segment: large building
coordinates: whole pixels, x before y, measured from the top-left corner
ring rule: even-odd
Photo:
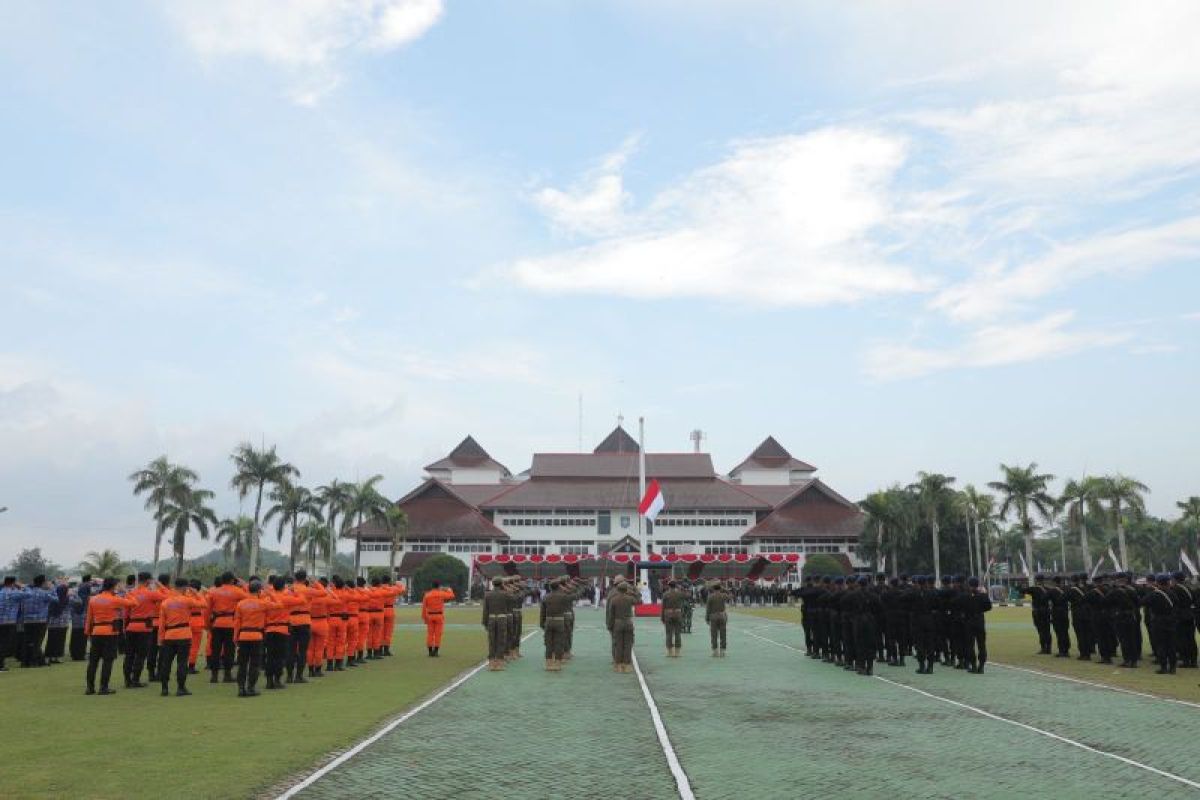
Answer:
[[[515,476],[469,435],[445,457],[427,466],[424,481],[395,503],[407,513],[408,526],[399,548],[398,575],[407,576],[432,553],[447,552],[470,564],[479,556],[594,556],[638,552],[639,446],[619,424],[591,453],[535,453],[529,469]],[[659,480],[667,506],[647,532],[648,552],[660,555],[746,555],[830,553],[858,568],[863,566],[855,551],[864,520],[859,509],[816,477],[816,467],[795,458],[770,436],[726,474],[718,474],[708,453],[646,453],[646,478]],[[382,526],[369,524],[346,535],[361,536],[361,566],[387,566],[392,544]]]

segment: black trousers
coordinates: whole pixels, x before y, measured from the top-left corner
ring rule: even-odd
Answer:
[[[967,622],[966,633],[965,659],[968,667],[981,667],[987,662],[986,629],[985,624],[981,621]]]
[[[208,665],[209,669],[214,673],[218,672],[222,667],[227,674],[233,669],[234,657],[233,628],[219,628],[213,627],[210,632],[211,643],[212,647]]]
[[[1176,619],[1175,624],[1174,639],[1179,661],[1185,665],[1196,665],[1198,650],[1195,635],[1195,625],[1193,619]]]
[[[44,664],[44,656],[41,649],[47,626],[46,622],[25,622],[23,628],[22,651],[21,662],[23,666],[39,666]]]
[[[157,632],[150,634],[148,642],[146,663],[150,678],[152,681],[157,679],[157,668],[159,661],[159,652],[160,648],[157,637]]]
[[[93,636],[91,638],[86,677],[88,689],[94,689],[97,666],[102,664],[100,679],[101,689],[108,689],[114,661],[117,655],[118,636],[113,635]]]
[[[71,660],[76,661],[84,661],[86,658],[87,646],[87,639],[83,627],[72,627],[70,636],[69,651]]]
[[[127,683],[139,683],[149,650],[150,640],[153,634],[146,632],[126,632],[126,650],[123,665],[123,673]]]
[[[47,634],[45,652],[46,659],[60,659],[64,657],[67,631],[67,627],[62,626],[60,627],[51,627],[47,629]]]
[[[1051,633],[1050,615],[1048,610],[1040,609],[1034,609],[1032,613],[1034,624],[1038,635],[1040,650],[1043,653],[1050,653],[1052,644]]]
[[[1052,614],[1052,624],[1057,644],[1058,653],[1064,655],[1069,654],[1070,648],[1070,622],[1068,612],[1064,612]]]
[[[289,635],[284,633],[266,633],[265,638],[265,674],[270,678],[278,678],[282,675],[288,652],[289,640]]]
[[[238,642],[237,663],[237,682],[240,689],[253,690],[256,685],[262,664],[263,650],[263,641],[258,641]]]
[[[176,659],[176,683],[177,689],[185,688],[188,671],[188,656],[191,643],[189,630],[189,639],[167,640],[158,646],[158,656],[159,660],[156,672],[158,679],[165,691],[169,683],[172,661]]]
[[[802,610],[801,620],[804,636],[806,651],[810,653],[814,651],[814,642],[812,630],[812,623],[809,618],[808,613]]]
[[[13,623],[0,625],[0,667],[4,666],[5,658],[15,655],[12,649],[15,641],[16,625]]]
[[[1140,627],[1135,617],[1130,613],[1123,613],[1115,616],[1114,623],[1124,663],[1136,664],[1140,657],[1141,641]]]
[[[1074,611],[1071,616],[1080,655],[1090,658],[1095,650],[1094,627],[1086,612]]]
[[[1153,649],[1157,655],[1160,668],[1167,670],[1175,670],[1177,666],[1177,657],[1174,639],[1175,627],[1172,620],[1168,619],[1160,622],[1156,621],[1150,629],[1150,635]]]
[[[289,627],[289,644],[286,668],[290,674],[302,675],[306,665],[311,629],[309,625],[298,625]]]

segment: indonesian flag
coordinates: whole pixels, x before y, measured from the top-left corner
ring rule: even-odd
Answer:
[[[652,522],[665,507],[665,499],[662,493],[659,483],[656,479],[652,479],[648,487],[645,495],[640,502],[638,510],[641,515]]]

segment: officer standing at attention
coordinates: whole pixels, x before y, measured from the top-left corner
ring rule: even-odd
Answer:
[[[492,588],[485,592],[482,603],[482,624],[487,634],[488,646],[488,670],[499,671],[505,669],[505,658],[508,651],[507,637],[509,628],[510,608],[510,597],[505,588],[505,579],[499,576],[492,578]]]
[[[965,635],[964,650],[968,673],[983,674],[987,658],[985,613],[992,609],[992,603],[985,587],[980,587],[980,580],[972,575],[967,582],[967,589],[961,602],[965,615]]]
[[[1057,652],[1056,657],[1063,658],[1069,657],[1070,645],[1070,635],[1069,599],[1062,586],[1062,577],[1056,574],[1052,579],[1052,585],[1046,589],[1049,601],[1051,622],[1057,644]]]
[[[1070,610],[1071,619],[1079,651],[1078,660],[1090,660],[1095,648],[1092,626],[1089,614],[1090,610],[1090,605],[1087,599],[1087,573],[1077,573],[1072,576],[1072,584],[1064,590]]]
[[[262,597],[260,581],[252,579],[249,584],[249,596],[237,603],[234,615],[234,638],[237,644],[237,681],[239,689],[238,697],[253,697],[259,694],[255,689],[263,658],[263,645],[267,613],[276,603]]]
[[[421,606],[421,617],[426,626],[426,640],[428,655],[432,657],[438,657],[445,624],[444,611],[444,605],[446,601],[453,601],[455,597],[454,591],[448,588],[443,589],[438,581],[434,581],[431,588],[423,596]]]
[[[572,602],[572,597],[568,590],[566,578],[557,578],[550,582],[550,591],[545,594],[540,603],[539,625],[544,632],[545,667],[546,671],[561,671],[566,641],[566,627],[565,614]]]
[[[661,598],[661,620],[665,629],[667,653],[668,657],[679,657],[682,643],[681,635],[684,606],[686,602],[686,594],[679,589],[677,580],[671,579],[668,583],[668,588]]]
[[[1186,668],[1197,668],[1198,650],[1195,635],[1195,613],[1196,601],[1193,590],[1186,585],[1186,575],[1182,572],[1177,572],[1172,575],[1173,581],[1169,590],[1174,606],[1175,628],[1174,643],[1178,659],[1178,666]]]
[[[936,626],[935,615],[938,604],[937,590],[932,586],[932,579],[925,576],[916,576],[913,580],[917,587],[911,597],[911,607],[914,639],[918,664],[917,674],[932,674],[935,657],[935,648]]]
[[[1032,603],[1032,617],[1038,636],[1040,648],[1038,654],[1051,654],[1051,630],[1049,608],[1049,598],[1045,584],[1045,575],[1038,573],[1035,577],[1035,585],[1021,588],[1021,594],[1030,596]]]
[[[1175,611],[1174,602],[1170,595],[1170,576],[1164,573],[1157,576],[1153,585],[1148,591],[1144,601],[1148,609],[1152,612],[1150,632],[1152,639],[1152,648],[1157,655],[1159,666],[1156,674],[1176,674],[1177,658],[1174,637],[1176,624],[1174,615]]]
[[[137,601],[115,595],[117,580],[112,577],[104,578],[100,594],[90,597],[85,617],[85,634],[89,637],[90,643],[86,676],[86,695],[96,694],[95,685],[97,666],[102,664],[100,679],[100,695],[116,694],[109,686],[114,661],[116,657],[119,634],[117,624],[124,612],[137,606]]]
[[[638,602],[634,587],[622,580],[610,594],[606,611],[606,626],[611,636],[614,671],[622,673],[632,672],[632,653],[634,641],[634,608]]]
[[[157,624],[157,637],[159,661],[156,674],[161,684],[161,696],[168,696],[171,662],[176,660],[176,696],[187,696],[191,694],[185,687],[188,674],[188,656],[191,646],[191,617],[193,608],[202,602],[188,595],[190,588],[187,579],[179,578],[175,582],[175,592],[160,603]]]
[[[719,582],[710,584],[706,602],[705,619],[710,629],[710,639],[713,657],[724,657],[727,645],[727,605],[731,601],[731,597]]]
[[[568,576],[562,576],[562,590],[568,595],[570,602],[564,614],[565,632],[563,660],[572,660],[573,638],[575,623],[574,603],[581,597],[586,585]]]

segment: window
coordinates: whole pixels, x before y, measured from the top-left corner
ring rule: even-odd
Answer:
[[[501,554],[512,555],[545,555],[545,545],[517,544],[502,545]]]
[[[591,548],[587,545],[564,545],[560,547],[560,553],[564,555],[589,555],[591,552]]]
[[[490,553],[492,549],[491,545],[486,543],[455,543],[448,546],[448,551],[452,553]]]
[[[597,513],[598,535],[605,536],[611,534],[611,512],[607,511],[600,511]]]

